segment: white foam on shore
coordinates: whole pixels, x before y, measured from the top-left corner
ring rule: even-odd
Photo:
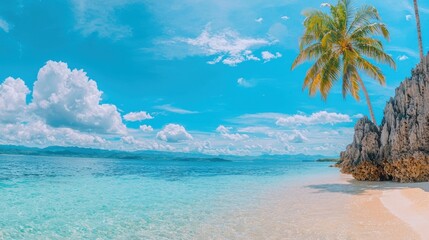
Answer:
[[[387,209],[395,216],[399,219],[406,223],[423,239],[429,239],[429,193],[426,192],[420,189],[414,188],[415,189],[410,189],[388,190],[384,191],[380,199],[386,209]]]

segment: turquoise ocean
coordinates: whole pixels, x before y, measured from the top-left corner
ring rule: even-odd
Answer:
[[[56,157],[29,156],[0,155],[0,239],[196,239],[207,238],[226,239],[233,230],[238,237],[241,230],[229,227],[225,218],[229,216],[239,217],[239,213],[260,204],[267,192],[289,183],[292,184],[305,178],[331,173],[337,170],[328,167],[330,163],[321,163],[313,161],[283,160],[245,159],[226,161],[218,159],[188,159],[156,160],[158,159],[138,160]],[[245,223],[247,219],[236,219]]]

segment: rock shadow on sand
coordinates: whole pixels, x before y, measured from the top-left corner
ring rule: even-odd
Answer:
[[[358,195],[365,194],[366,191],[375,190],[397,190],[411,188],[419,188],[424,191],[429,193],[429,183],[406,183],[384,182],[364,182],[353,180],[347,180],[347,183],[329,183],[309,185],[305,187],[316,190],[314,193],[341,193],[354,195]]]

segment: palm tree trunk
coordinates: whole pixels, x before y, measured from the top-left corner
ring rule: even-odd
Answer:
[[[423,71],[427,78],[427,70],[426,59],[424,53],[422,37],[421,26],[419,11],[418,6],[418,0],[414,0],[414,7],[416,20],[417,26],[418,39],[420,58],[421,62],[423,66]]]
[[[369,95],[365,86],[364,83],[360,77],[361,76],[358,76],[358,80],[360,85],[362,88],[363,92],[364,92],[367,103],[369,109],[370,115],[372,121],[377,127],[378,129],[378,124],[377,124],[373,110],[373,108],[370,99]]]

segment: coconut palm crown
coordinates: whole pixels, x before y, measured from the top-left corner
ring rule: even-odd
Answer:
[[[300,52],[293,64],[292,69],[306,61],[314,61],[314,64],[308,70],[304,80],[303,89],[308,88],[310,95],[314,95],[319,92],[325,101],[335,81],[342,80],[342,92],[344,99],[349,92],[356,100],[360,99],[359,92],[361,88],[365,95],[369,109],[372,121],[376,123],[372,107],[367,90],[361,77],[361,72],[378,81],[381,85],[385,85],[385,77],[380,68],[374,65],[370,60],[374,62],[388,64],[391,68],[396,68],[393,58],[385,52],[381,40],[383,38],[389,41],[389,32],[385,24],[382,23],[380,16],[376,8],[366,5],[359,8],[354,8],[349,0],[339,0],[337,5],[331,5],[329,13],[319,10],[311,10],[304,13],[306,17],[304,23],[305,31],[300,40]]]

